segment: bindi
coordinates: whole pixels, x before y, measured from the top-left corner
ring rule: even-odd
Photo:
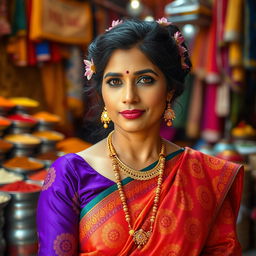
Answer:
[[[129,70],[126,70],[126,74],[129,74]]]

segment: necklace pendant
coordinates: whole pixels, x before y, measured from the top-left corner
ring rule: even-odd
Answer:
[[[151,232],[149,231],[147,232],[142,229],[141,229],[137,231],[136,231],[133,236],[134,241],[135,243],[138,247],[138,249],[141,249],[148,241],[151,234]]]

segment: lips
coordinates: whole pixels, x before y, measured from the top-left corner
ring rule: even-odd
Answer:
[[[135,119],[140,117],[145,112],[144,110],[134,109],[132,110],[125,110],[120,112],[120,113],[124,118],[129,119]]]

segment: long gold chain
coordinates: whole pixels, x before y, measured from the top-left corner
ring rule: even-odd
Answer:
[[[130,177],[134,179],[141,180],[148,180],[153,178],[159,175],[159,172],[161,168],[160,165],[160,157],[155,167],[148,171],[139,171],[132,168],[128,166],[124,163],[122,161],[118,156],[116,152],[112,143],[112,136],[113,130],[109,135],[107,141],[109,150],[111,155],[114,155],[119,165],[119,169],[125,173]],[[164,155],[165,150],[165,146],[163,140],[162,142],[160,155]]]
[[[134,241],[138,248],[139,249],[143,247],[148,241],[150,236],[152,233],[153,229],[153,225],[156,218],[156,214],[158,209],[161,191],[162,186],[164,169],[165,165],[165,146],[163,146],[164,148],[159,155],[159,163],[160,167],[159,174],[157,182],[157,187],[155,191],[155,196],[153,205],[152,209],[152,213],[150,217],[150,227],[149,231],[145,231],[145,230],[141,228],[141,229],[135,231],[132,227],[131,222],[130,212],[129,211],[126,197],[123,190],[121,179],[119,171],[119,163],[117,159],[115,154],[112,154],[112,152],[108,146],[110,152],[110,156],[112,160],[112,164],[115,175],[117,185],[120,197],[125,215],[126,222],[128,223],[129,230],[129,234],[132,236]],[[108,141],[109,141],[109,137],[111,137],[111,133],[108,137]]]

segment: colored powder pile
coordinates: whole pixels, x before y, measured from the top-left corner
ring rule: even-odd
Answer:
[[[38,138],[29,134],[9,134],[4,137],[4,139],[12,143],[24,144],[29,145],[27,144],[33,145],[37,145],[41,143],[41,140]]]
[[[35,124],[37,123],[37,120],[31,116],[26,114],[15,114],[13,115],[8,116],[8,120],[9,119],[13,121],[16,121]]]
[[[42,170],[40,171],[39,171],[35,173],[28,176],[29,179],[39,181],[43,181],[45,178],[47,174],[47,171],[46,170]]]
[[[9,172],[2,168],[0,168],[0,182],[1,184],[5,184],[14,182],[18,181],[23,180],[23,177],[20,175],[16,174],[12,172]]]
[[[56,115],[43,111],[39,112],[33,115],[33,117],[37,119],[38,120],[51,123],[55,123],[60,121],[60,117]]]
[[[1,187],[0,188],[1,191],[20,192],[33,192],[41,190],[41,187],[38,185],[27,183],[23,181],[18,181],[16,182],[5,185]]]
[[[41,169],[45,166],[41,163],[30,159],[30,158],[23,156],[18,156],[13,158],[12,158],[4,162],[4,167],[9,169],[16,168],[20,168],[26,170],[36,170]]]

